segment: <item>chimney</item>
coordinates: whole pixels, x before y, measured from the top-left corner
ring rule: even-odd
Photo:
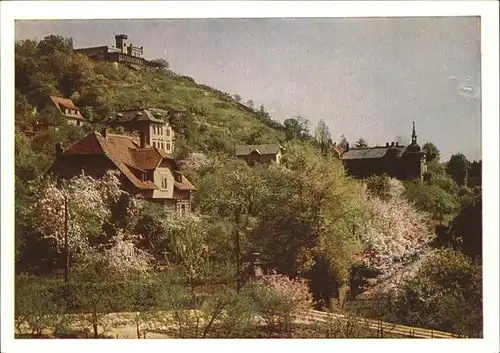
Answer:
[[[62,156],[63,150],[63,149],[60,142],[57,142],[55,145],[55,150],[56,158],[60,156],[61,154]]]
[[[386,147],[389,147],[389,142],[386,142]]]
[[[395,144],[397,148],[399,146],[399,142],[397,142]]]
[[[101,135],[105,138],[107,138],[107,129],[105,126],[101,131]]]
[[[394,142],[391,142],[391,147],[394,147]]]
[[[346,143],[345,148],[346,153],[348,150],[349,152],[349,143]]]
[[[140,148],[146,148],[146,137],[144,131],[141,130],[140,133]]]

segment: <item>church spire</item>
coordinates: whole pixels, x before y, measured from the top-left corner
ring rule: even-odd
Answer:
[[[416,144],[417,142],[417,136],[415,130],[415,122],[413,122],[413,128],[411,138],[412,136],[412,144]]]

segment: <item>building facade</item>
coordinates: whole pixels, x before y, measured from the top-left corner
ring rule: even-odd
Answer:
[[[235,150],[235,154],[237,158],[241,159],[246,161],[248,165],[253,166],[259,164],[268,164],[273,163],[280,164],[281,160],[283,154],[285,149],[281,146],[277,144],[262,144],[260,145],[242,145],[236,146]]]
[[[174,149],[175,137],[174,131],[168,122],[169,112],[163,109],[149,108],[147,109],[140,109],[124,111],[112,114],[106,121],[107,125],[111,127],[116,127],[121,126],[128,132],[132,133],[136,132],[140,137],[142,146],[157,148],[165,153],[172,154]]]
[[[394,142],[388,143],[384,146],[380,146],[364,148],[349,148],[348,144],[341,155],[341,159],[347,171],[348,175],[359,178],[365,178],[374,175],[385,175],[402,180],[423,180],[427,172],[425,153],[417,143],[417,136],[415,130],[415,125],[413,122],[412,141],[408,146],[400,145]]]

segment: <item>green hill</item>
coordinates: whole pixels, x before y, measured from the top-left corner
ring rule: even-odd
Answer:
[[[154,69],[128,66],[115,63],[93,61],[81,54],[75,53],[72,49],[72,40],[57,36],[48,36],[39,42],[28,40],[17,42],[15,47],[16,99],[16,127],[21,131],[33,130],[37,126],[36,122],[63,124],[50,107],[48,96],[55,95],[71,98],[77,106],[81,108],[85,117],[93,124],[92,128],[96,130],[112,111],[144,107],[154,107],[184,111],[182,118],[170,122],[179,133],[179,153],[183,155],[191,151],[210,153],[215,152],[232,152],[235,143],[262,143],[283,141],[285,137],[283,125],[271,119],[269,115],[263,108],[255,110],[240,103],[229,94],[196,82],[193,78],[176,74],[166,67]]]

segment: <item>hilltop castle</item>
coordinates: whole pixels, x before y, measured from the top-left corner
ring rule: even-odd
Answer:
[[[115,47],[103,46],[90,47],[75,49],[76,52],[83,54],[94,60],[101,61],[105,61],[123,63],[143,66],[152,67],[157,67],[158,64],[147,60],[142,57],[143,53],[143,47],[137,47],[130,44],[127,46],[126,40],[128,40],[128,36],[124,34],[115,35]]]

